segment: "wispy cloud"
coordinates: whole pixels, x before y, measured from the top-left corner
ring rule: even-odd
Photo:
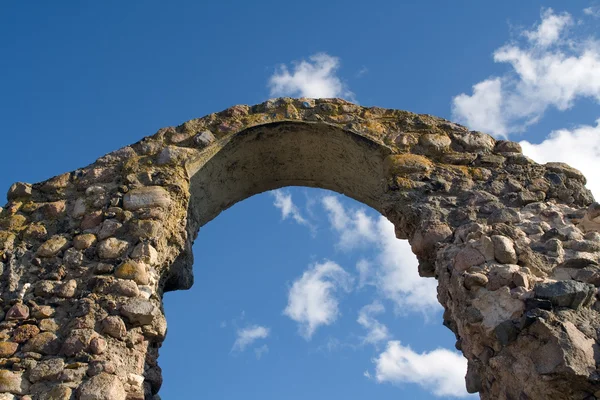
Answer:
[[[527,141],[520,142],[524,153],[538,163],[555,162],[559,161],[567,163],[583,172],[588,181],[587,186],[592,192],[595,198],[600,198],[600,176],[597,174],[600,169],[600,119],[598,119],[595,126],[583,125],[570,130],[566,129],[562,129],[551,132],[549,136],[542,142],[538,144],[533,144]]]
[[[418,275],[418,262],[407,241],[398,240],[395,235],[394,225],[382,216],[375,218],[369,217],[363,209],[348,211],[335,196],[325,196],[322,201],[332,228],[339,236],[339,247],[346,251],[351,251],[367,246],[374,248],[377,254],[372,260],[364,259],[359,260],[356,267],[359,273],[359,286],[369,284],[375,285],[382,296],[394,302],[397,312],[404,313],[410,310],[433,311],[440,309],[436,295],[436,280],[423,278]]]
[[[329,220],[332,226],[339,235],[339,239],[338,244],[342,249],[347,250],[369,245],[377,239],[376,231],[374,221],[368,217],[363,209],[357,209],[351,214],[344,209],[337,197],[331,196],[325,196],[322,201],[324,207],[328,214]]]
[[[412,383],[417,384],[437,396],[444,397],[465,397],[470,395],[466,392],[464,379],[467,368],[467,361],[461,354],[444,349],[437,349],[430,352],[419,353],[415,352],[409,347],[404,346],[398,341],[389,341],[386,350],[379,355],[374,361],[375,365],[375,378],[377,382],[382,383],[387,382],[395,384]],[[370,378],[371,374],[367,371],[364,375]]]
[[[323,325],[329,325],[336,321],[339,314],[337,294],[340,290],[348,292],[352,289],[352,277],[339,265],[331,261],[327,261],[313,265],[299,278],[293,282],[288,294],[288,304],[283,313],[300,325],[300,333],[306,340],[310,340],[317,328]]]
[[[326,53],[318,53],[309,57],[308,61],[304,60],[294,62],[291,70],[285,65],[281,64],[270,78],[268,84],[271,96],[280,96],[320,98],[330,98],[339,97],[354,101],[354,95],[336,74],[341,64],[339,58],[330,55]]]
[[[591,16],[597,18],[599,18],[600,16],[600,6],[592,6],[585,8],[583,11],[585,15]]]
[[[263,356],[269,352],[269,348],[268,345],[264,344],[264,345],[254,349],[255,355],[258,360],[260,360]]]
[[[390,334],[387,327],[376,319],[375,316],[384,312],[386,310],[380,302],[376,301],[361,308],[357,321],[362,326],[367,330],[367,334],[363,337],[363,342],[369,344],[376,345],[389,339],[390,339]]]
[[[293,201],[291,194],[281,189],[270,191],[270,195],[274,196],[274,206],[280,210],[283,221],[284,220],[291,218],[297,223],[308,227],[314,231],[314,228],[310,222],[305,218],[304,218],[296,205]]]
[[[568,27],[573,24],[573,20],[570,14],[567,13],[555,14],[552,9],[547,9],[542,12],[542,21],[533,29],[529,31],[524,31],[523,34],[534,46],[547,47],[559,41],[561,33]]]
[[[368,68],[366,66],[362,66],[359,71],[356,73],[356,77],[359,78],[365,75],[369,72]]]
[[[266,327],[257,325],[252,325],[237,331],[237,338],[234,343],[231,352],[243,352],[247,347],[251,345],[256,341],[260,339],[264,339],[268,337],[270,333],[270,329]]]
[[[511,67],[511,71],[500,77],[491,77],[474,85],[472,94],[461,94],[453,98],[453,118],[464,123],[470,127],[503,137],[523,130],[540,119],[550,106],[562,111],[570,109],[578,98],[589,98],[600,102],[600,44],[595,38],[578,36],[573,32],[576,28],[572,16],[567,13],[556,13],[551,9],[544,9],[541,14],[541,21],[530,29],[522,31],[520,37],[526,40],[516,40],[501,47],[492,53],[496,63],[506,63]]]

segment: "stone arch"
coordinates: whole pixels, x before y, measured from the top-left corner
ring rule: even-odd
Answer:
[[[591,399],[600,397],[598,354],[600,223],[598,210],[580,172],[562,163],[539,165],[523,155],[517,143],[502,141],[436,117],[374,107],[365,108],[337,99],[297,99],[281,98],[253,106],[234,106],[224,111],[161,130],[135,144],[106,155],[89,166],[36,184],[15,183],[8,192],[8,202],[0,215],[0,296],[0,396],[11,399],[132,399],[155,398],[161,383],[158,351],[167,331],[161,303],[163,292],[191,287],[192,244],[200,227],[224,209],[256,193],[289,185],[313,186],[335,190],[375,208],[395,224],[397,237],[408,239],[419,260],[420,274],[438,279],[438,297],[445,310],[443,323],[457,335],[457,346],[469,361],[466,388],[486,399]]]

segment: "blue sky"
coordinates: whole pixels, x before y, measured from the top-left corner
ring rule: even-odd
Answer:
[[[527,155],[539,162],[566,161],[586,173],[591,191],[600,195],[599,161],[600,149],[600,44],[600,3],[592,1],[505,1],[499,2],[447,1],[310,1],[204,2],[180,1],[31,2],[4,1],[0,5],[0,111],[2,148],[0,186],[7,189],[13,181],[35,182],[89,164],[102,155],[169,126],[238,104],[254,104],[276,96],[344,97],[360,104],[402,109],[444,117],[503,138],[521,141]],[[264,193],[239,203],[202,228],[194,248],[196,284],[191,291],[167,294],[165,301],[169,332],[159,360],[164,372],[163,398],[261,399],[392,398],[429,399],[463,396],[464,360],[453,350],[454,336],[441,325],[441,308],[435,305],[435,282],[416,277],[416,263],[405,242],[394,239],[389,226],[375,211],[334,193],[304,188],[286,188],[274,193]]]

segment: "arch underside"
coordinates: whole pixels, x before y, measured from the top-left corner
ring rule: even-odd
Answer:
[[[237,202],[255,194],[286,186],[307,186],[333,190],[372,207],[394,223],[398,237],[407,238],[419,260],[420,274],[438,279],[438,298],[445,309],[444,324],[456,334],[458,347],[470,362],[465,386],[485,399],[600,399],[599,347],[600,305],[597,296],[600,279],[600,209],[584,186],[585,179],[580,172],[562,163],[539,165],[523,155],[517,143],[501,141],[442,119],[395,110],[362,107],[337,99],[283,99],[252,106],[239,106],[173,127],[165,128],[135,144],[106,155],[89,166],[37,184],[13,184],[0,217],[0,398],[41,400],[158,399],[161,377],[157,353],[167,331],[162,305],[164,291],[189,288],[193,282],[191,246],[200,227]]]
[[[351,197],[379,211],[386,187],[383,164],[385,158],[392,150],[370,139],[331,125],[287,121],[256,126],[242,131],[233,136],[221,150],[201,165],[190,181],[190,213],[188,221],[197,228],[212,220],[220,212],[240,201],[253,195],[287,186],[305,186],[332,190]]]

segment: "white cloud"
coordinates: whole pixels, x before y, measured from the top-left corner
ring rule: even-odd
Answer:
[[[371,262],[365,259],[361,259],[356,263],[356,267],[359,277],[358,288],[361,288],[368,284],[374,284],[371,280],[372,270],[372,266]]]
[[[376,301],[361,308],[357,321],[362,326],[367,330],[367,333],[363,340],[364,343],[376,345],[391,338],[387,327],[376,319],[374,316],[382,313],[386,310],[380,302]]]
[[[263,355],[267,354],[269,351],[268,345],[265,344],[260,347],[254,349],[255,355],[257,359],[261,359]]]
[[[347,250],[363,246],[376,241],[377,237],[373,220],[366,215],[363,209],[355,210],[352,215],[349,215],[337,198],[333,196],[325,196],[322,201],[323,205],[327,212],[329,220],[332,226],[340,234],[338,244],[342,249]]]
[[[380,383],[387,382],[396,384],[409,383],[415,383],[437,396],[450,397],[464,397],[469,396],[465,388],[465,378],[467,367],[467,360],[459,354],[445,349],[437,349],[430,352],[417,353],[408,347],[402,346],[399,341],[389,341],[386,350],[374,360],[376,366],[375,379]]]
[[[584,14],[589,16],[596,17],[596,18],[600,17],[600,7],[596,6],[590,6],[592,7],[588,7],[583,10]]]
[[[524,31],[523,33],[528,39],[531,42],[535,45],[545,47],[555,43],[559,40],[560,34],[569,26],[573,24],[573,21],[569,13],[555,14],[552,9],[547,9],[542,12],[542,22],[537,25],[537,29],[530,31]]]
[[[480,129],[489,132],[505,135],[506,131],[504,118],[502,114],[502,82],[500,78],[491,78],[478,83],[473,86],[473,94],[470,96],[464,93],[457,96],[453,99],[453,108],[452,112],[455,118],[459,120],[464,121],[473,129]]]
[[[298,208],[295,204],[292,199],[292,195],[283,191],[282,189],[272,191],[269,193],[275,197],[274,202],[274,206],[281,211],[282,219],[284,220],[290,217],[296,222],[301,225],[304,225],[312,228],[311,224],[302,216]]]
[[[541,144],[533,144],[526,141],[519,142],[523,149],[524,154],[539,163],[554,162],[564,162],[580,170],[586,177],[588,181],[587,186],[592,192],[595,198],[600,199],[600,175],[597,174],[600,169],[600,119],[598,119],[595,126],[584,125],[571,130],[564,129],[553,131]]]
[[[280,65],[269,80],[268,85],[270,89],[270,95],[275,96],[305,97],[316,98],[328,98],[341,97],[353,100],[355,96],[347,88],[341,80],[336,74],[340,64],[339,58],[331,56],[325,53],[318,53],[309,57],[309,61],[303,60],[299,62],[295,62],[291,73],[286,65]]]
[[[232,348],[231,352],[238,351],[240,352],[245,350],[247,346],[251,345],[253,343],[257,340],[264,339],[268,337],[270,333],[270,329],[266,327],[255,325],[253,325],[237,331],[237,338]]]
[[[397,307],[397,311],[403,312],[414,311],[420,311],[424,312],[437,310],[441,307],[437,299],[437,280],[430,278],[424,278],[418,275],[418,262],[407,240],[398,240],[395,235],[395,227],[385,217],[380,216],[377,222],[379,237],[379,246],[381,251],[377,259],[380,266],[377,276],[377,285],[386,297],[394,301]]]
[[[418,274],[418,262],[407,241],[396,239],[394,225],[384,217],[371,218],[362,210],[349,213],[335,196],[326,196],[323,200],[323,204],[327,212],[332,228],[339,234],[339,246],[344,250],[349,251],[361,246],[370,246],[376,249],[378,255],[372,260],[363,259],[358,262],[356,267],[359,272],[359,286],[366,284],[374,284],[384,297],[394,302],[397,312],[404,313],[415,310],[427,312],[439,309],[436,292],[437,282],[433,279],[422,278]]]
[[[315,264],[305,271],[301,277],[294,281],[288,295],[288,304],[283,313],[300,325],[300,333],[308,341],[319,326],[333,324],[339,315],[338,300],[335,295],[340,289],[349,292],[352,287],[352,277],[341,266],[331,261]]]
[[[528,126],[538,121],[550,106],[562,111],[572,108],[575,101],[580,98],[590,98],[600,102],[600,44],[593,38],[578,37],[567,28],[573,26],[572,17],[567,13],[556,14],[551,8],[542,11],[541,22],[530,30],[523,31],[522,35],[527,38],[527,42],[512,42],[497,49],[493,54],[495,62],[508,64],[513,70],[500,77],[491,77],[473,86],[473,95],[461,94],[453,98],[453,118],[475,129],[504,137],[516,132],[521,132]]]

